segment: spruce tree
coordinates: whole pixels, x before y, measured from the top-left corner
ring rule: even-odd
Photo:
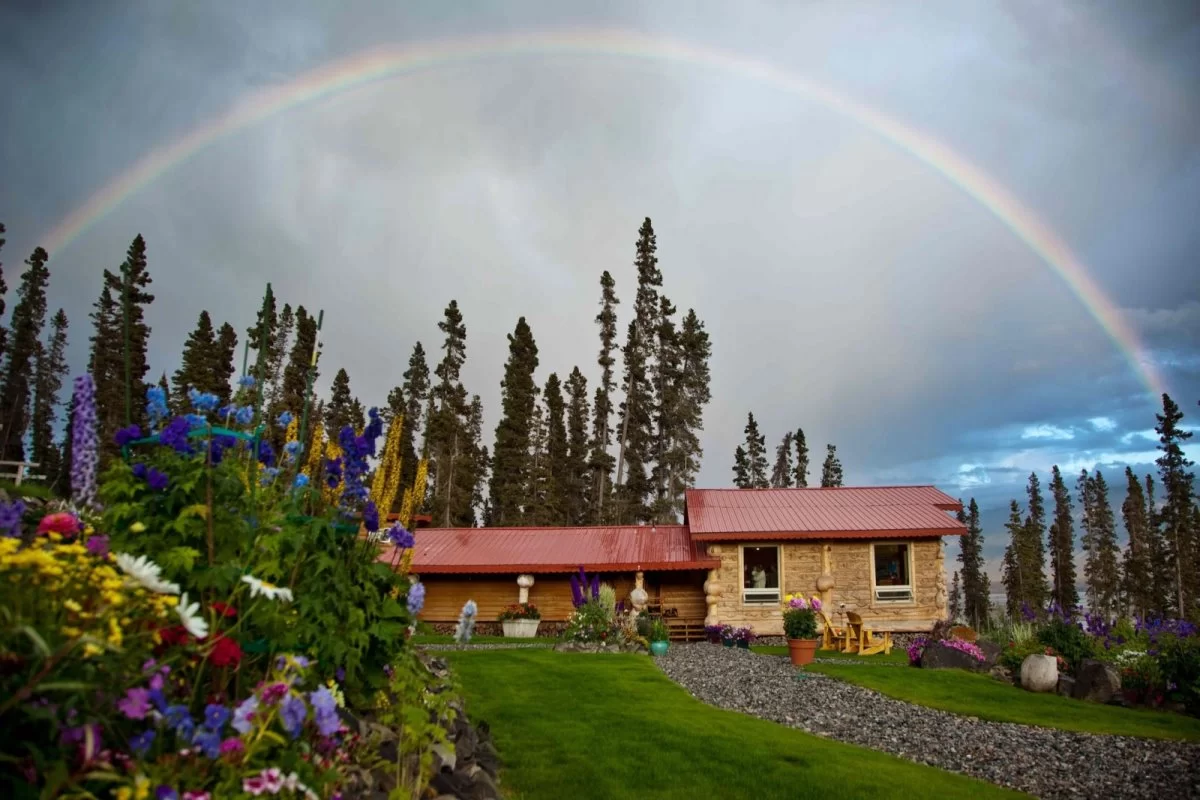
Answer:
[[[547,524],[547,501],[551,477],[548,465],[548,450],[549,434],[546,416],[543,404],[536,402],[531,418],[529,448],[529,470],[522,514],[524,524],[535,526]]]
[[[966,621],[977,630],[986,622],[989,603],[990,585],[984,569],[983,552],[983,536],[979,508],[974,498],[971,498],[965,513],[961,512],[959,518],[967,527],[967,531],[960,539],[960,550],[958,560],[962,566],[961,573],[963,597],[963,611]]]
[[[589,414],[586,378],[576,366],[570,374],[565,386],[568,399],[566,420],[567,438],[567,454],[565,474],[563,481],[565,500],[565,524],[575,526],[586,525],[589,517],[588,492],[590,484],[588,423]]]
[[[1162,618],[1167,617],[1171,612],[1175,584],[1174,573],[1169,558],[1169,546],[1163,534],[1161,518],[1156,500],[1155,483],[1152,475],[1146,474],[1145,482],[1147,545],[1150,567],[1151,616]]]
[[[1200,565],[1193,562],[1192,532],[1191,527],[1195,477],[1189,469],[1194,463],[1184,456],[1183,445],[1193,434],[1179,426],[1185,416],[1177,405],[1165,392],[1162,396],[1163,412],[1156,415],[1157,424],[1155,430],[1159,435],[1159,449],[1163,453],[1156,461],[1164,494],[1164,504],[1158,516],[1167,547],[1167,568],[1173,584],[1171,601],[1173,610],[1181,619],[1200,615],[1197,600],[1200,596],[1199,575]]]
[[[280,413],[287,411],[298,419],[302,416],[308,389],[308,381],[318,334],[316,319],[310,316],[304,306],[300,306],[295,311],[292,325],[296,334],[291,344],[286,363],[282,368],[277,399],[271,410],[271,420],[276,419]],[[308,423],[310,430],[315,422],[310,410],[310,419]],[[315,369],[312,380],[316,380]]]
[[[236,330],[227,322],[222,324],[217,336],[217,348],[218,356],[213,376],[214,390],[220,400],[221,405],[226,405],[231,401],[232,393],[232,380],[236,372],[236,365],[235,360],[238,341]]]
[[[836,447],[832,444],[827,444],[827,454],[822,469],[821,487],[839,487],[843,485],[843,472],[841,464],[836,454]]]
[[[109,347],[116,345],[121,389],[119,421],[124,425],[125,405],[129,401],[131,420],[146,428],[145,399],[147,385],[145,379],[149,369],[148,356],[148,343],[151,330],[145,320],[145,308],[155,300],[154,296],[145,291],[152,281],[147,268],[146,247],[143,237],[138,233],[128,249],[126,259],[119,268],[119,274],[104,270],[104,281],[118,305],[116,321],[119,338],[105,343]],[[126,324],[128,328],[130,370],[127,388],[123,349]],[[115,431],[100,430],[100,440],[111,439]]]
[[[218,394],[221,387],[216,381],[220,373],[219,352],[215,333],[209,313],[205,310],[200,313],[196,328],[189,335],[185,343],[179,369],[174,373],[175,393],[174,410],[176,414],[188,413],[190,409],[188,394],[191,389]]]
[[[336,441],[342,429],[347,425],[354,425],[354,404],[356,400],[352,397],[348,374],[343,367],[336,374],[331,386],[330,398],[325,408],[324,424],[327,432],[332,440]]]
[[[693,309],[689,309],[680,328],[678,355],[680,362],[677,378],[679,382],[674,395],[675,407],[671,432],[671,445],[667,452],[668,468],[668,495],[671,500],[669,510],[671,521],[681,519],[685,511],[685,491],[694,487],[703,455],[699,434],[703,429],[703,410],[711,399],[709,359],[711,355],[711,342],[705,326]]]
[[[109,287],[105,285],[90,314],[93,324],[93,331],[90,337],[90,354],[88,368],[95,383],[95,398],[97,409],[97,424],[98,442],[103,468],[118,451],[112,436],[124,425],[124,369],[121,349],[116,343],[122,342],[122,323],[120,310]]]
[[[793,465],[791,461],[792,451],[792,439],[793,435],[790,431],[785,433],[784,438],[776,450],[776,458],[770,481],[772,488],[788,488],[792,486],[793,474]]]
[[[743,489],[750,488],[751,484],[749,470],[749,462],[746,450],[743,445],[738,445],[735,451],[735,456],[733,468],[734,476],[734,486],[739,489]]]
[[[19,298],[13,310],[8,338],[9,347],[0,385],[0,418],[3,428],[0,432],[0,460],[25,461],[24,439],[30,422],[32,393],[31,381],[47,310],[46,289],[49,280],[48,255],[44,249],[37,247],[26,261],[27,268],[17,292]]]
[[[453,460],[454,478],[452,485],[453,494],[447,498],[451,527],[475,527],[478,523],[477,509],[482,506],[487,464],[487,449],[481,445],[483,412],[481,398],[475,394],[467,407]]]
[[[544,393],[546,406],[547,444],[546,452],[548,477],[545,513],[542,525],[566,525],[567,494],[570,486],[564,479],[568,477],[568,441],[565,414],[566,408],[560,381],[556,373],[551,373],[545,386]]]
[[[624,354],[625,375],[622,386],[625,396],[619,412],[620,437],[617,464],[618,524],[649,521],[651,514],[648,502],[653,486],[649,470],[655,454],[654,387],[651,377],[655,369],[653,357],[661,310],[658,291],[662,284],[662,275],[658,267],[656,239],[650,219],[646,217],[639,231],[635,262],[638,275],[638,285],[634,308],[635,316],[629,326]]]
[[[530,437],[533,412],[538,391],[534,379],[534,374],[539,363],[537,345],[525,318],[520,316],[513,332],[508,335],[509,353],[501,383],[501,399],[502,415],[496,429],[492,457],[493,476],[490,488],[490,509],[494,523],[499,526],[522,525],[524,506],[530,491],[531,463]]]
[[[471,496],[470,487],[461,486],[458,482],[460,475],[457,462],[466,454],[469,446],[466,425],[469,412],[466,389],[461,382],[461,372],[466,356],[466,328],[456,300],[451,300],[438,327],[445,336],[442,347],[443,357],[434,371],[437,381],[431,389],[431,403],[435,404],[427,429],[431,482],[430,510],[436,524],[450,526],[461,510],[461,504]]]
[[[5,301],[5,297],[7,290],[7,285],[4,280],[2,270],[0,270],[0,318],[2,318],[6,307]],[[0,360],[1,362],[6,352],[7,336],[7,330],[0,326]],[[3,223],[0,223],[0,251],[7,240],[4,238],[5,228]]]
[[[613,434],[611,423],[613,408],[613,394],[616,388],[614,372],[617,330],[616,306],[620,303],[615,293],[615,281],[606,270],[601,277],[601,309],[594,321],[599,325],[601,345],[598,360],[602,373],[595,395],[589,464],[591,478],[589,516],[597,525],[604,521],[606,512],[610,510],[607,501],[611,494],[612,476],[615,460],[609,449]]]
[[[293,344],[293,334],[296,328],[296,316],[290,304],[285,303],[278,319],[278,324],[272,339],[264,395],[266,405],[276,413],[283,410],[280,400],[283,390],[282,381],[286,362]]]
[[[1120,553],[1116,538],[1115,521],[1108,495],[1107,483],[1099,470],[1091,477],[1084,469],[1077,484],[1083,508],[1082,526],[1084,530],[1082,542],[1086,557],[1084,570],[1089,612],[1110,619],[1119,614],[1121,601],[1121,586],[1119,564]]]
[[[1035,609],[1040,610],[1045,609],[1050,590],[1045,575],[1045,558],[1046,516],[1044,503],[1036,473],[1030,473],[1027,489],[1029,510],[1026,517],[1019,550],[1020,566],[1024,594],[1022,599]]]
[[[1074,535],[1072,509],[1072,504],[1069,491],[1056,464],[1052,469],[1051,489],[1055,504],[1054,521],[1050,530],[1050,555],[1053,580],[1053,599],[1066,615],[1072,616],[1079,604],[1079,597],[1076,585],[1076,571],[1074,559]]]
[[[410,487],[414,484],[418,463],[417,455],[418,431],[421,430],[424,408],[429,401],[430,381],[430,373],[422,343],[417,341],[410,356],[408,367],[403,374],[404,381],[402,387],[406,401],[405,424],[402,434],[402,449],[404,462],[401,471],[401,487]]]
[[[796,450],[796,455],[794,484],[797,487],[803,488],[808,486],[809,453],[804,433],[802,429],[798,428],[793,439]]]
[[[164,398],[168,408],[172,408],[173,397],[170,384],[165,372],[162,372],[157,386],[162,390]]]
[[[39,465],[36,471],[45,476],[48,484],[55,485],[61,470],[61,452],[54,442],[54,430],[59,402],[59,393],[68,369],[66,354],[68,321],[64,311],[60,308],[52,319],[49,341],[38,348],[35,373],[31,433],[31,460]]]
[[[959,574],[956,570],[953,574],[952,586],[949,595],[949,617],[951,622],[958,622],[962,620],[963,616],[963,594],[959,578]]]
[[[356,397],[351,401],[350,422],[356,433],[360,433],[365,429],[366,423],[366,409],[363,403]]]
[[[769,486],[768,480],[765,435],[760,434],[758,426],[752,412],[750,412],[744,431],[746,438],[746,459],[747,463],[749,488],[765,488]]]
[[[1007,614],[1012,619],[1016,619],[1021,610],[1022,604],[1027,602],[1027,588],[1022,571],[1023,563],[1023,550],[1027,536],[1027,525],[1022,520],[1020,507],[1015,499],[1010,504],[1010,517],[1005,527],[1009,535],[1009,542],[1005,550],[1002,568],[1002,583],[1005,589]]]
[[[1128,540],[1122,567],[1122,585],[1125,601],[1125,609],[1129,615],[1141,618],[1147,617],[1152,606],[1153,587],[1151,581],[1151,566],[1149,556],[1149,534],[1145,493],[1139,480],[1131,468],[1127,466],[1125,472],[1127,486],[1125,499],[1122,505],[1123,521]]]
[[[682,433],[679,415],[681,387],[680,373],[681,361],[679,333],[674,321],[675,307],[665,295],[660,295],[656,331],[653,378],[655,399],[654,414],[654,467],[651,474],[654,490],[650,519],[656,523],[675,522],[676,498],[674,488],[675,477],[671,456],[676,452],[675,441]]]

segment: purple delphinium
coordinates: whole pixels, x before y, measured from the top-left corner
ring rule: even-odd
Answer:
[[[569,580],[572,596],[573,607],[578,608],[583,605],[585,601],[583,594],[586,583],[586,578],[582,565],[578,575],[571,575]]]
[[[345,669],[342,667],[338,667],[335,671],[335,678],[339,683],[344,682],[345,678]]]
[[[298,738],[308,713],[307,705],[301,697],[289,694],[283,701],[280,708],[280,713],[285,729],[293,739]]]
[[[164,446],[172,447],[176,452],[186,454],[192,452],[187,435],[192,426],[185,417],[180,416],[172,419],[159,434],[159,442]]]
[[[419,614],[423,607],[426,593],[426,588],[422,583],[418,582],[410,586],[407,599],[407,608],[413,616]]]
[[[124,428],[119,429],[114,436],[114,440],[118,447],[122,447],[141,437],[141,431],[139,426],[134,423]]]
[[[377,507],[373,501],[367,501],[364,507],[363,514],[363,522],[368,532],[376,532],[379,528],[379,515]]]
[[[110,541],[108,535],[93,535],[86,540],[86,549],[91,555],[102,558],[108,555]]]
[[[388,538],[394,546],[400,549],[406,549],[411,548],[414,544],[414,535],[397,522],[392,527],[387,534]]]
[[[271,443],[264,440],[259,442],[257,455],[258,461],[266,467],[272,467],[275,462],[275,453]]]
[[[94,380],[90,374],[86,373],[74,379],[71,422],[72,448],[71,481],[72,499],[78,508],[90,508],[96,505],[96,471],[98,460],[97,448],[98,444],[96,429],[97,417]]]
[[[6,537],[21,537],[21,527],[22,519],[26,509],[25,503],[20,500],[10,503],[0,503],[0,529]]]
[[[169,484],[169,477],[164,473],[154,468],[149,468],[146,479],[149,488],[155,491],[160,491],[166,489]]]
[[[155,800],[178,800],[178,792],[172,787],[164,784],[157,786],[155,794]]]
[[[335,489],[342,480],[342,460],[341,457],[325,461],[326,477],[327,486],[331,489]]]

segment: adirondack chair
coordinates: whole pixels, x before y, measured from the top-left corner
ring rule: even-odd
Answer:
[[[879,653],[889,654],[892,648],[892,643],[890,631],[883,631],[880,638],[876,638],[869,626],[865,624],[860,615],[854,612],[847,612],[847,645],[843,648],[843,652],[855,652],[860,655],[871,655]]]
[[[846,630],[836,627],[833,622],[828,612],[822,608],[819,613],[824,624],[824,628],[821,649],[828,650],[842,650],[846,642]]]

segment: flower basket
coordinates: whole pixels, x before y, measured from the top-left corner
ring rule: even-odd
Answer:
[[[540,619],[516,619],[514,620],[507,620],[502,622],[503,636],[511,638],[531,638],[535,637],[540,623]]]
[[[732,637],[734,644],[741,649],[749,649],[750,644],[755,638],[751,628],[747,627],[740,627],[733,630]]]

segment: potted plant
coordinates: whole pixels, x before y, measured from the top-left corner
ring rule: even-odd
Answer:
[[[814,596],[810,600],[799,594],[785,596],[783,611],[784,632],[788,642],[790,659],[795,666],[802,666],[812,662],[819,642],[817,618],[816,614],[821,608],[820,600]]]
[[[720,644],[722,640],[722,634],[724,626],[720,625],[706,625],[705,630],[706,639],[709,643]]]
[[[730,625],[726,624],[721,626],[720,627],[720,637],[724,647],[734,647],[734,628]]]
[[[736,646],[742,649],[749,649],[750,644],[755,638],[751,628],[749,627],[740,627],[733,630],[733,639]]]
[[[655,618],[651,624],[650,629],[650,649],[652,654],[658,656],[664,655],[667,651],[669,646],[669,628],[664,620],[660,618]]]
[[[498,621],[501,622],[504,636],[514,638],[533,638],[536,634],[540,621],[540,612],[534,603],[521,603],[511,604],[498,615]]]

